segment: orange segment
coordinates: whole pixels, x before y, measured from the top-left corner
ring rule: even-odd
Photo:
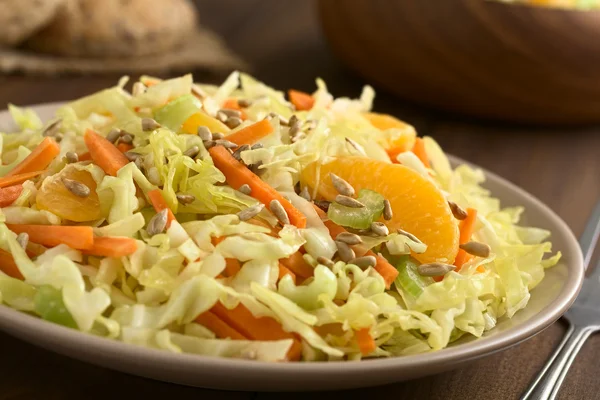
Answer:
[[[66,166],[60,173],[45,179],[36,197],[36,203],[39,209],[50,211],[60,217],[71,221],[78,222],[92,221],[101,218],[100,202],[96,190],[96,183],[89,172],[76,170],[74,166]],[[81,182],[90,188],[90,195],[84,198],[77,196],[69,191],[62,182],[62,178],[72,179]]]
[[[399,135],[391,139],[388,143],[387,152],[391,160],[395,162],[397,155],[403,152],[411,150],[414,145],[416,137],[416,132],[412,126],[392,116],[386,114],[372,113],[365,113],[364,116],[373,126],[381,130],[396,129],[400,131]]]
[[[182,131],[189,134],[197,134],[198,127],[202,126],[206,126],[212,133],[220,132],[221,133],[227,133],[231,130],[227,126],[220,121],[216,119],[201,111],[199,111],[191,116],[186,120],[182,126]]]
[[[426,253],[413,255],[422,263],[435,262],[453,263],[458,251],[459,237],[459,228],[445,199],[437,187],[431,182],[412,170],[402,165],[388,163],[361,157],[338,157],[331,162],[320,166],[318,193],[327,200],[333,200],[337,193],[328,177],[330,172],[334,173],[349,182],[356,190],[369,189],[378,192],[390,201],[394,214],[393,219],[385,223],[393,231],[400,228],[414,234],[428,246]],[[301,173],[301,180],[313,189],[316,184],[317,174],[317,164],[313,163],[307,166]]]

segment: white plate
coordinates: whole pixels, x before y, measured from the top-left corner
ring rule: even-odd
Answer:
[[[216,389],[266,391],[345,389],[384,384],[428,375],[455,368],[469,361],[509,347],[527,339],[543,330],[560,317],[573,302],[580,288],[583,277],[582,255],[576,239],[563,221],[545,205],[521,189],[494,174],[487,173],[487,187],[501,200],[503,206],[524,205],[526,210],[523,223],[551,230],[554,249],[563,252],[562,262],[547,271],[547,275],[540,285],[532,291],[529,305],[509,320],[501,320],[493,330],[478,340],[466,340],[455,343],[446,349],[426,354],[355,362],[309,363],[266,363],[253,361],[227,359],[174,353],[135,346],[86,334],[44,321],[0,305],[0,329],[19,338],[50,350],[81,360],[128,373],[170,382]],[[43,119],[51,118],[59,103],[33,106]],[[8,112],[0,112],[0,131],[14,130]],[[463,161],[453,158],[454,163]]]

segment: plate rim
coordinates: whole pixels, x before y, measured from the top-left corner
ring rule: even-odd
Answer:
[[[578,249],[572,261],[573,265],[567,265],[569,276],[559,296],[543,308],[546,312],[540,312],[522,323],[508,329],[497,336],[483,337],[460,345],[426,353],[377,359],[364,360],[357,363],[345,361],[276,363],[235,359],[184,353],[174,353],[163,350],[143,347],[85,333],[48,322],[0,303],[0,329],[22,340],[64,355],[66,352],[30,340],[21,338],[16,332],[22,329],[28,329],[47,337],[43,342],[58,341],[69,344],[65,348],[91,347],[109,357],[116,354],[120,357],[129,357],[141,362],[163,363],[163,365],[177,364],[178,368],[210,367],[215,370],[230,371],[234,369],[239,373],[254,373],[259,369],[261,373],[282,374],[310,373],[317,374],[334,374],[356,373],[368,369],[370,374],[395,368],[418,368],[424,365],[455,364],[483,357],[514,346],[541,332],[561,317],[574,302],[581,287],[584,278],[583,259],[577,239],[567,224],[548,206],[536,197],[512,182],[486,169],[450,154],[449,159],[454,163],[466,164],[477,168],[484,172],[487,181],[493,181],[505,186],[520,197],[526,198],[543,214],[549,216],[552,221],[564,234],[570,248]],[[67,102],[52,102],[25,106],[35,110],[59,107]],[[4,108],[0,113],[0,121],[6,117],[8,111]],[[82,359],[76,356],[66,355],[71,358]],[[16,324],[21,328],[12,328]]]

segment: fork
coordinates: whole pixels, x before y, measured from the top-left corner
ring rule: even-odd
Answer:
[[[582,288],[574,304],[562,317],[568,322],[569,327],[562,341],[543,368],[527,389],[521,400],[552,400],[556,398],[568,370],[585,341],[591,334],[600,330],[600,313],[598,309],[600,305],[600,261],[588,278],[584,280]],[[579,241],[584,257],[584,269],[588,266],[594,253],[595,245],[600,235],[600,202],[598,202]]]

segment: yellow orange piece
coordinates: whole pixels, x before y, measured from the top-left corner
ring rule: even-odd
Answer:
[[[356,190],[369,189],[377,192],[390,201],[394,215],[391,221],[384,221],[390,230],[402,229],[415,235],[428,246],[426,253],[413,255],[422,263],[437,262],[453,263],[458,251],[459,239],[459,227],[445,199],[439,189],[433,183],[414,171],[400,164],[392,164],[361,157],[340,157],[319,167],[316,163],[309,164],[301,173],[301,180],[313,189],[318,183],[318,194],[329,201],[333,200],[337,193],[329,177],[329,173],[333,173],[349,182]]]
[[[212,133],[218,132],[223,133],[228,133],[230,130],[225,124],[218,120],[201,111],[199,111],[191,116],[186,120],[182,126],[182,130],[186,133],[191,134],[197,134],[198,127],[202,126],[206,126]]]
[[[365,113],[364,116],[373,126],[381,130],[396,129],[398,130],[395,135],[389,138],[386,150],[392,161],[396,161],[396,156],[401,153],[412,149],[414,145],[416,137],[416,132],[412,126],[388,114],[370,113]]]
[[[78,222],[92,221],[101,218],[101,212],[99,199],[96,190],[96,183],[89,172],[77,170],[74,166],[66,166],[60,173],[45,179],[36,197],[36,202],[39,209],[50,211],[60,217],[71,221]],[[72,193],[63,183],[63,178],[74,180],[82,183],[90,188],[90,195],[86,197],[80,197]]]

